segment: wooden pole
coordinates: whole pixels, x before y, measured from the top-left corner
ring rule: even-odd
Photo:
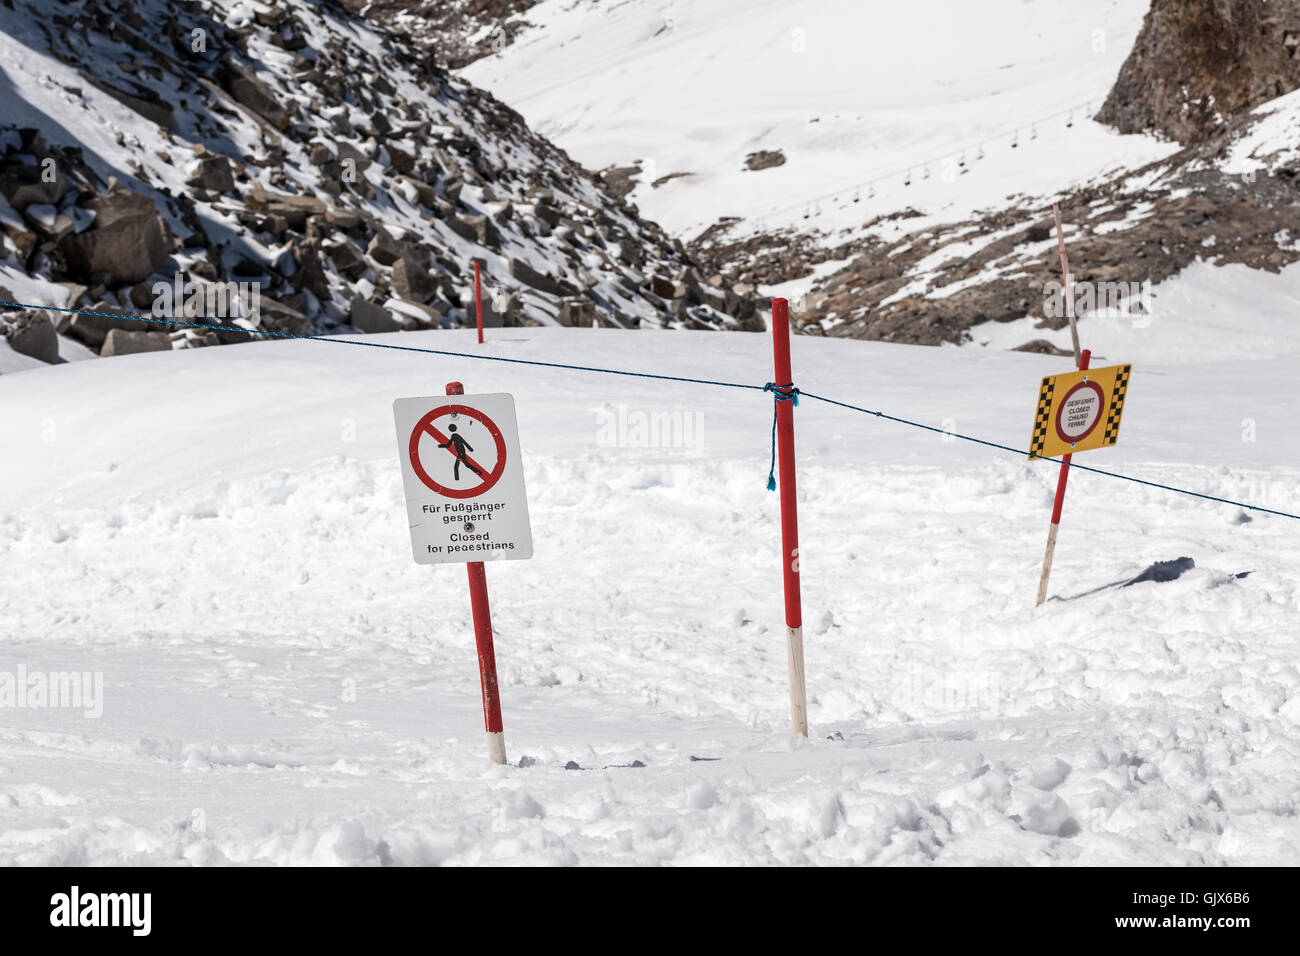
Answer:
[[[1066,311],[1070,326],[1076,367],[1082,369],[1081,349],[1080,340],[1077,328],[1072,289],[1072,280],[1069,270],[1068,261],[1063,239],[1063,233],[1058,203],[1053,203],[1053,210],[1058,240],[1058,247],[1063,277]]]

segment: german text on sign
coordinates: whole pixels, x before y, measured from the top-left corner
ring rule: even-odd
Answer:
[[[431,564],[531,558],[533,549],[513,397],[505,393],[397,399],[393,404],[414,558],[417,563]]]

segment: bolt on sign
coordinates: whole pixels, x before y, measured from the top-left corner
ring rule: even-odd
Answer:
[[[472,562],[532,558],[533,547],[513,397],[508,393],[397,399],[393,404],[414,558],[420,564]]]
[[[1030,443],[1029,458],[1055,457],[1112,445],[1117,441],[1131,365],[1121,365],[1049,376],[1043,379]]]

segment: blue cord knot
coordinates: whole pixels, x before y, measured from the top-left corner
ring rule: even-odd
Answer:
[[[772,382],[764,384],[763,392],[772,392],[774,397],[771,450],[771,461],[767,483],[767,490],[776,491],[775,467],[776,455],[777,405],[783,401],[792,401],[798,407],[800,390],[792,385],[779,386]]]

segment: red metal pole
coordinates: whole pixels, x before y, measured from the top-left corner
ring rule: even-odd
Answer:
[[[1056,494],[1053,507],[1052,524],[1058,525],[1060,521],[1072,454],[1064,454],[1062,458]],[[1083,371],[1089,368],[1091,352],[1086,348],[1081,354],[1078,370]]]
[[[782,558],[792,723],[793,735],[806,737],[808,733],[801,610],[800,573],[795,466],[793,400],[777,400],[776,405],[776,432],[781,514]],[[787,391],[793,387],[790,352],[790,335],[788,301],[777,297],[772,304],[772,325],[774,356],[774,383],[779,391]]]
[[[478,655],[485,724],[490,759],[497,764],[506,764],[506,756],[488,594],[485,570],[483,562],[467,562],[467,569],[473,621]],[[464,386],[459,382],[451,382],[446,385],[446,395],[464,395]]]
[[[1058,478],[1058,483],[1055,495],[1047,549],[1044,566],[1041,578],[1037,604],[1041,605],[1045,599],[1047,585],[1050,574],[1056,540],[1063,509],[1063,505],[1072,455],[1068,453],[1063,455]],[[1089,368],[1091,352],[1087,348],[1080,353],[1079,370],[1083,371]]]
[[[480,264],[475,260],[474,267],[476,313],[478,344],[484,343],[482,299],[481,292]]]

